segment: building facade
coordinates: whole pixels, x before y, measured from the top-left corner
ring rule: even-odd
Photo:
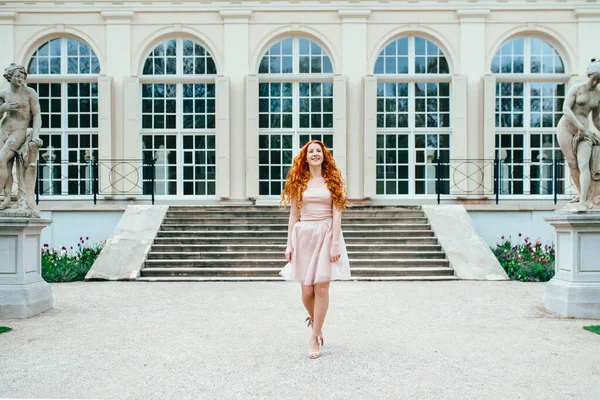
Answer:
[[[276,203],[293,157],[307,140],[318,138],[327,144],[343,172],[350,200],[400,204],[434,201],[439,193],[445,202],[490,200],[497,194],[518,204],[536,201],[554,208],[552,198],[565,199],[573,189],[554,135],[569,86],[585,81],[585,71],[593,58],[600,58],[600,4],[596,1],[573,0],[455,1],[245,1],[55,2],[42,0],[32,3],[6,1],[0,4],[0,35],[3,39],[0,66],[16,62],[27,67],[29,84],[37,90],[42,110],[44,147],[40,152],[39,190],[42,209],[55,210],[89,203],[94,191],[107,208],[130,201],[147,202],[153,193],[157,202],[209,204],[244,201],[265,204]]]

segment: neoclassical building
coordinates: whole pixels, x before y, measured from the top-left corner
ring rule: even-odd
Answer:
[[[14,62],[27,66],[29,85],[37,90],[42,110],[44,148],[40,151],[39,206],[48,213],[64,213],[65,225],[87,220],[102,225],[98,209],[114,216],[105,223],[107,231],[127,203],[149,203],[153,193],[156,203],[213,204],[239,202],[274,205],[280,195],[291,160],[305,142],[316,137],[330,146],[346,180],[350,200],[392,204],[411,204],[436,201],[438,192],[444,203],[479,203],[469,209],[490,214],[478,222],[497,220],[499,210],[552,211],[555,201],[568,198],[573,189],[554,135],[569,86],[585,81],[585,71],[591,60],[600,57],[600,5],[592,0],[382,1],[219,1],[40,1],[30,3],[3,1],[0,6],[1,66]]]

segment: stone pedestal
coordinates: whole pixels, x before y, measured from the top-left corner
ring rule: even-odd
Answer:
[[[557,212],[554,216],[544,219],[556,229],[556,274],[546,285],[544,304],[547,309],[563,316],[569,317],[593,319],[600,319],[600,212],[572,213],[565,213]]]
[[[13,218],[0,216],[0,319],[27,318],[53,308],[53,300],[50,285],[41,278],[41,251],[40,234],[42,229],[51,224],[50,220],[35,218]]]

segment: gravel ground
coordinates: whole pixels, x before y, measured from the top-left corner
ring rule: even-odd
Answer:
[[[195,283],[95,282],[52,285],[55,309],[27,320],[0,320],[0,326],[11,326],[14,331],[0,335],[0,398],[211,399],[305,399],[600,399],[600,336],[584,330],[583,326],[600,322],[560,318],[542,309],[544,284],[509,282],[455,282],[337,282],[332,285],[330,310],[324,329],[325,345],[318,360],[307,359],[309,331],[303,324],[306,314],[301,305],[299,287],[292,283]]]

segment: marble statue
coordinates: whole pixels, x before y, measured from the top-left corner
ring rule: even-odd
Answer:
[[[563,110],[564,114],[558,124],[558,142],[569,167],[572,179],[579,192],[578,196],[571,200],[565,207],[566,211],[583,212],[592,209],[600,209],[600,138],[590,130],[589,117],[591,113],[593,125],[600,131],[600,60],[591,64],[586,72],[588,79],[586,83],[573,86],[569,91],[565,99]]]
[[[4,200],[0,205],[0,216],[12,216],[39,217],[40,213],[34,202],[34,192],[36,180],[38,152],[40,147],[43,143],[39,136],[41,125],[41,115],[38,97],[35,91],[25,85],[27,74],[24,67],[13,63],[4,72],[4,76],[10,84],[9,88],[0,91],[0,160],[0,188],[4,193]],[[16,167],[16,174],[18,189],[18,199],[15,205],[11,208],[11,194],[13,183],[13,163]],[[33,119],[33,129],[29,130],[28,127]]]

